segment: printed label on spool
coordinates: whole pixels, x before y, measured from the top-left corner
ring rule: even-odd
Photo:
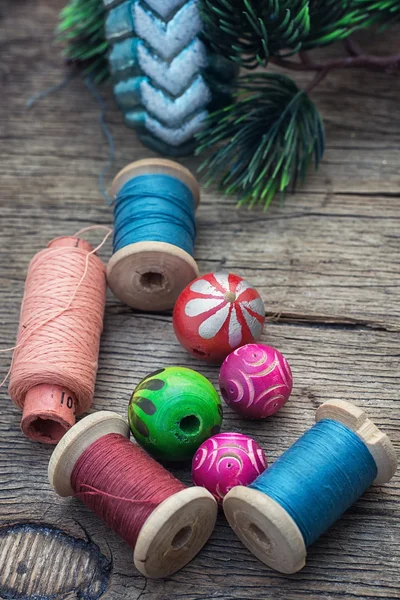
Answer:
[[[73,409],[73,415],[76,415],[76,401],[72,395],[67,395],[67,392],[64,390],[62,390],[60,398],[60,405],[65,406],[69,409]]]
[[[35,441],[39,441],[47,443],[56,444],[70,427],[74,425],[77,406],[76,398],[74,394],[66,388],[57,385],[43,384],[39,384],[28,391],[25,397],[21,426],[25,435]]]

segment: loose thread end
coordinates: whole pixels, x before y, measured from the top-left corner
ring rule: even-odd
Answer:
[[[98,91],[93,81],[90,77],[86,77],[84,81],[89,91],[94,99],[97,103],[100,109],[98,120],[103,134],[108,144],[109,154],[108,164],[102,169],[98,177],[98,185],[101,193],[105,199],[107,204],[111,206],[113,202],[105,189],[104,180],[105,176],[111,169],[114,163],[115,157],[115,146],[113,137],[105,121],[105,116],[107,108],[105,103]]]
[[[49,86],[47,89],[43,90],[32,96],[27,100],[26,104],[26,108],[29,110],[39,101],[46,98],[51,95],[59,91],[68,85],[73,78],[77,75],[77,71],[72,72],[67,74],[64,79],[60,82],[54,85]]]
[[[113,500],[125,502],[132,504],[137,505],[155,508],[158,506],[158,503],[149,501],[141,500],[137,500],[130,498],[122,497],[110,494],[92,486],[88,484],[81,484],[81,487],[87,488],[92,491],[87,491],[75,492],[72,497],[78,497],[87,495],[96,496],[101,496],[109,498]]]

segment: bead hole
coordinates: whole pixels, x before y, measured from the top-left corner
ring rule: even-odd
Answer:
[[[268,549],[270,548],[271,544],[267,536],[256,524],[252,523],[249,526],[249,531],[252,536],[256,539],[257,543],[261,544],[263,546]]]
[[[223,387],[221,387],[221,393],[224,399],[227,401],[228,398],[229,400],[229,396],[227,390]]]
[[[200,429],[200,422],[199,418],[195,415],[187,415],[181,419],[179,426],[182,432],[183,432],[187,435],[194,435],[198,433]]]
[[[200,357],[208,356],[208,353],[202,351],[195,348],[194,347],[193,352],[194,354]]]
[[[173,549],[178,550],[185,546],[186,544],[189,540],[192,534],[192,527],[190,526],[186,526],[184,527],[178,531],[172,540],[171,545]]]
[[[140,277],[140,283],[142,287],[146,290],[150,291],[154,291],[158,289],[161,289],[165,287],[165,279],[163,274],[155,272],[145,272]]]

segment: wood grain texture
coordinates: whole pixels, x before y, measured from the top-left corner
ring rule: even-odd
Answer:
[[[221,267],[247,277],[261,291],[270,320],[262,340],[281,349],[291,363],[295,386],[290,402],[266,423],[244,422],[226,408],[224,429],[244,432],[257,438],[272,461],[312,425],[316,408],[327,399],[344,399],[359,403],[400,449],[399,369],[400,285],[399,255],[400,140],[399,77],[382,74],[351,71],[333,74],[314,95],[327,125],[327,153],[318,173],[312,173],[301,191],[287,198],[284,208],[276,203],[267,213],[235,209],[235,200],[204,190],[198,213],[199,232],[195,255],[202,273]],[[145,580],[133,566],[131,549],[100,522],[77,500],[58,498],[47,483],[47,464],[52,449],[26,441],[19,429],[20,415],[3,388],[0,392],[0,599],[52,598],[66,600],[97,597],[107,587],[102,597],[112,600],[212,600],[247,600],[391,599],[400,598],[400,479],[398,474],[388,485],[372,489],[325,535],[309,550],[306,569],[289,577],[275,573],[256,560],[237,539],[222,516],[207,547],[183,570],[164,581]],[[62,79],[65,73],[58,49],[51,41],[61,0],[0,0],[0,207],[0,345],[7,348],[15,340],[26,271],[30,258],[52,238],[95,223],[111,225],[112,216],[97,188],[97,177],[107,158],[107,148],[97,121],[99,109],[81,79],[72,81],[64,91],[50,96],[27,111],[27,98]],[[217,369],[189,357],[174,339],[170,315],[135,314],[109,294],[94,409],[112,409],[125,416],[131,391],[144,375],[161,366],[179,364],[197,369],[217,384]],[[101,91],[108,105],[107,120],[116,141],[117,157],[110,179],[128,162],[154,155],[138,143],[134,132],[125,128],[108,88]],[[398,31],[376,44],[377,50],[398,44]],[[9,356],[0,355],[0,374],[7,374]],[[189,468],[173,471],[189,484]],[[100,253],[105,261],[111,253],[110,243]],[[197,164],[193,158],[182,162],[193,170]],[[339,52],[335,47],[323,53]]]

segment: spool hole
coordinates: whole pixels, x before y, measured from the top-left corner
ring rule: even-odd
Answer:
[[[172,540],[171,545],[173,549],[178,550],[185,546],[186,544],[189,540],[192,534],[192,527],[190,526],[185,526],[177,532]]]
[[[34,438],[40,440],[39,438],[45,439],[51,441],[58,442],[63,437],[67,430],[63,425],[57,422],[50,419],[43,419],[38,417],[30,422],[29,428],[32,433]]]
[[[158,289],[161,289],[165,287],[165,279],[163,274],[156,272],[145,272],[140,277],[140,283],[143,288],[149,291],[154,291]]]
[[[265,533],[256,525],[256,524],[252,523],[249,526],[249,531],[252,536],[256,539],[256,541],[267,549],[269,549],[271,545],[269,539]]]
[[[187,415],[180,420],[179,427],[186,435],[195,435],[199,432],[201,423],[199,418],[195,415]]]

